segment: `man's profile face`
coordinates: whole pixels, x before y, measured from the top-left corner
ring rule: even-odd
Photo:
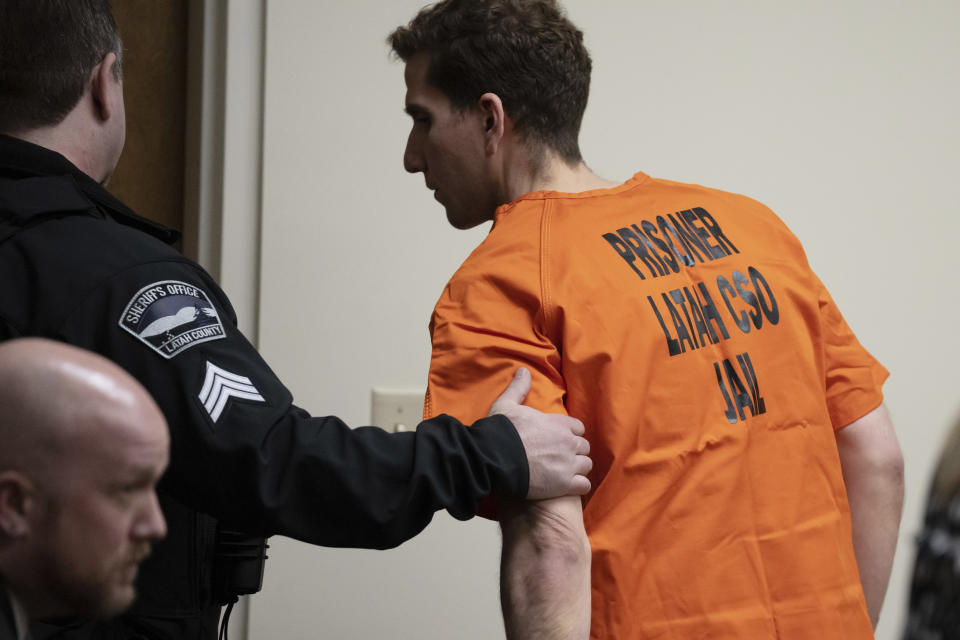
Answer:
[[[407,62],[405,70],[406,91],[405,110],[413,120],[404,155],[404,167],[410,173],[424,173],[427,188],[434,190],[434,196],[445,208],[448,220],[456,228],[467,229],[492,219],[497,204],[495,187],[491,179],[484,145],[482,113],[470,110],[461,112],[454,109],[446,95],[427,81],[427,74],[430,58],[429,53],[418,53]]]
[[[36,526],[39,563],[52,596],[60,600],[64,609],[98,617],[108,617],[118,614],[132,604],[135,596],[134,583],[140,562],[149,554],[151,543],[163,537],[166,530],[154,488],[167,463],[168,438],[165,426],[157,413],[162,428],[158,430],[103,428],[101,439],[87,441],[68,454],[69,458],[58,473],[56,495],[49,500],[49,506]],[[144,416],[124,416],[115,411],[103,419],[116,421],[142,419]]]

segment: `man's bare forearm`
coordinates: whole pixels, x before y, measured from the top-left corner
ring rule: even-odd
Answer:
[[[902,509],[904,489],[902,456],[888,412],[882,406],[837,432],[837,440],[844,480],[851,511],[854,549],[869,614],[873,625],[877,624],[890,576],[897,540]]]
[[[501,574],[501,595],[507,640],[582,640],[588,637],[590,624],[590,547],[583,525],[581,501],[577,496],[518,504],[502,519],[503,543]]]

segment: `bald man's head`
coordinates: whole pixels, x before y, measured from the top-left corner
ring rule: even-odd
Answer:
[[[67,345],[40,339],[22,339],[0,344],[0,459],[0,575],[34,617],[75,613],[102,616],[114,615],[132,603],[137,566],[149,551],[150,543],[165,535],[165,525],[153,490],[168,461],[169,437],[163,416],[145,389],[121,368],[99,356]]]
[[[111,425],[129,429],[151,429],[155,421],[135,420],[118,422],[109,419],[111,413],[140,412],[159,413],[152,399],[137,381],[115,364],[98,355],[61,343],[39,339],[20,339],[0,344],[0,440],[6,444],[0,451],[0,469],[37,470],[38,462],[45,466],[62,453],[64,448],[71,448],[92,435],[90,424],[96,430]],[[104,425],[102,418],[108,418]]]

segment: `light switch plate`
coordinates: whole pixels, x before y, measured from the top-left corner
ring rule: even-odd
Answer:
[[[426,388],[396,388],[376,387],[372,389],[371,423],[390,432],[411,431],[421,422]]]

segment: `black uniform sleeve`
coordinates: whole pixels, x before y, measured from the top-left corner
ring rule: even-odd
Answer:
[[[16,331],[14,327],[1,316],[0,317],[0,342],[20,337],[20,334]]]
[[[417,534],[429,523],[435,510],[446,509],[459,520],[474,516],[478,500],[490,494],[525,496],[528,482],[527,461],[518,435],[506,417],[481,419],[468,429],[447,415],[423,422],[415,432],[392,434],[375,427],[351,429],[336,417],[312,417],[292,404],[292,396],[235,326],[234,314],[224,294],[201,268],[183,259],[143,264],[120,271],[81,296],[52,336],[109,356],[140,380],[153,395],[168,420],[171,433],[171,464],[162,486],[177,499],[234,527],[259,535],[281,534],[320,545],[389,549]]]

